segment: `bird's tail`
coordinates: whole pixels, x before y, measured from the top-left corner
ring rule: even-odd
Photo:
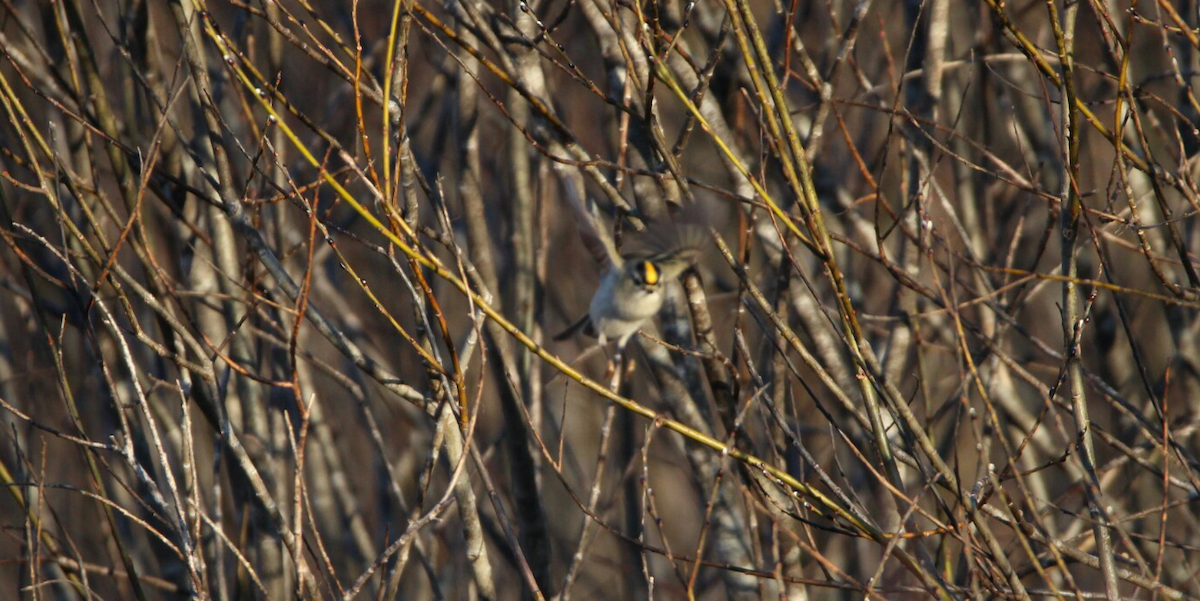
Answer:
[[[580,319],[552,338],[556,341],[561,341],[572,337],[581,331],[587,332],[591,331],[591,324],[590,315],[586,313]]]

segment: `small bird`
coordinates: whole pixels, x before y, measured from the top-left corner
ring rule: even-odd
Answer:
[[[590,304],[588,313],[553,339],[564,340],[582,331],[587,335],[597,337],[602,346],[610,340],[617,340],[618,353],[622,352],[629,340],[644,324],[658,313],[663,304],[666,285],[674,280],[700,258],[705,234],[704,227],[693,223],[665,223],[651,225],[634,240],[631,251],[620,257],[603,276]]]

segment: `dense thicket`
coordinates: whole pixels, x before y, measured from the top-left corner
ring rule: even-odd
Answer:
[[[157,599],[889,598],[1198,598],[1200,277],[1197,273],[1200,17],[1196,0],[984,1],[615,0],[0,0],[0,598]],[[708,226],[702,260],[669,287],[665,308],[620,357],[586,337],[552,338],[584,312],[606,265],[636,240],[682,219]]]

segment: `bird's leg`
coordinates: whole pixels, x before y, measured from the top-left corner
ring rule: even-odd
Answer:
[[[623,372],[623,363],[625,346],[625,341],[619,342],[615,352],[608,362],[606,372],[606,378],[609,379],[609,388],[614,392],[618,392]]]

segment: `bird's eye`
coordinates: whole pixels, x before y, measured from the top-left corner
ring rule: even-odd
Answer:
[[[640,278],[645,285],[652,286],[657,285],[660,278],[658,270],[652,262],[643,260],[639,266]]]

